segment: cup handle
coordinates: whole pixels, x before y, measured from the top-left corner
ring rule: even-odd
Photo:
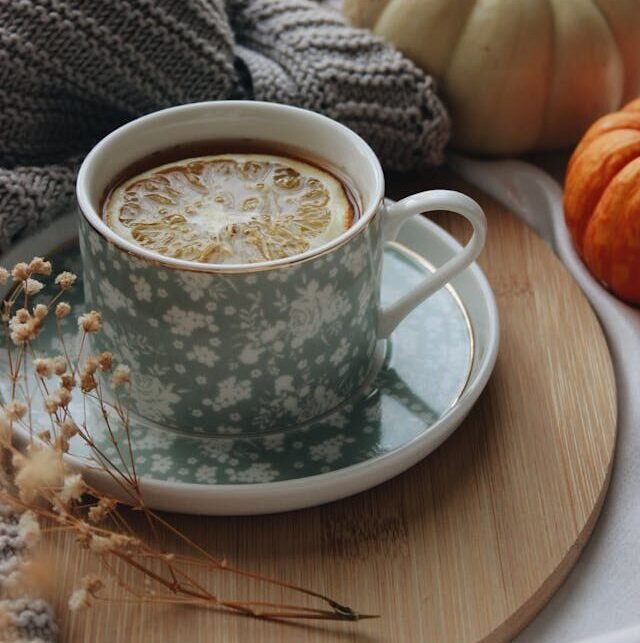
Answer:
[[[465,246],[455,255],[434,272],[425,276],[421,283],[392,304],[380,309],[378,321],[378,338],[386,338],[413,309],[451,280],[454,276],[477,258],[483,248],[486,236],[487,224],[484,212],[474,200],[458,192],[446,190],[433,190],[415,194],[395,203],[386,206],[383,223],[383,239],[385,243],[394,240],[403,224],[411,217],[425,212],[442,210],[454,212],[465,217],[473,227],[473,234]]]

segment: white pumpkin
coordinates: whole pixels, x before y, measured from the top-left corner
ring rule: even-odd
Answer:
[[[368,27],[393,43],[410,58],[439,81],[441,92],[452,115],[455,145],[464,150],[502,154],[564,147],[575,143],[594,120],[640,94],[640,0],[345,0],[345,13],[355,25]]]

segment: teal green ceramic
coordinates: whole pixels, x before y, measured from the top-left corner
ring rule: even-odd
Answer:
[[[120,355],[134,373],[128,405],[138,421],[194,435],[260,435],[297,426],[322,417],[346,403],[374,376],[390,333],[417,306],[440,289],[477,257],[484,243],[486,223],[481,207],[468,197],[452,191],[435,190],[410,196],[395,204],[384,204],[383,170],[371,148],[354,132],[325,116],[288,106],[250,101],[225,101],[178,106],[141,117],[106,136],[87,156],[78,173],[77,189],[86,305],[103,313],[103,332],[94,337],[94,349]],[[101,200],[114,180],[132,163],[176,145],[241,138],[296,151],[347,178],[360,204],[360,214],[347,230],[320,247],[290,257],[253,264],[209,264],[163,256],[118,236],[101,218]],[[411,289],[398,289],[395,301],[383,307],[380,300],[383,248],[409,219],[425,211],[442,210],[457,212],[469,220],[474,230],[471,240],[433,274],[424,272]]]
[[[381,247],[379,218],[375,218],[354,240],[312,261],[282,265],[271,269],[231,274],[177,270],[125,253],[105,240],[82,219],[80,240],[83,258],[85,297],[89,307],[103,312],[103,332],[93,337],[95,351],[107,350],[118,355],[135,372],[128,406],[143,420],[184,431],[228,435],[259,433],[298,424],[323,414],[346,400],[364,381],[374,361]]]
[[[285,431],[274,432],[261,437],[201,437],[182,435],[132,417],[130,426],[136,471],[141,478],[178,483],[221,485],[276,482],[305,478],[358,465],[390,452],[425,432],[455,405],[467,382],[473,358],[473,336],[466,311],[453,289],[442,289],[413,312],[390,338],[383,366],[373,380],[354,400],[322,418]],[[388,267],[383,280],[383,302],[391,301],[397,291],[416,285],[428,270],[425,264],[401,245],[387,247],[385,255]],[[70,410],[77,422],[86,422],[92,437],[102,452],[118,464],[118,457],[96,403],[83,404],[83,396],[75,394]],[[63,335],[68,346],[76,345],[78,335],[75,317],[86,310],[82,276],[66,300],[72,304],[74,315],[62,321]],[[76,245],[50,256],[56,271],[67,269],[82,275],[82,262]],[[62,353],[54,324],[47,324],[34,346],[36,354],[51,356]],[[48,416],[40,404],[33,404],[33,426],[49,426]],[[90,458],[92,453],[79,438],[73,438],[71,451],[74,456]],[[122,428],[113,417],[122,452],[126,452],[126,440]],[[209,427],[205,418],[194,417],[193,422],[206,434]],[[2,378],[0,393],[5,399],[9,393],[7,378]],[[179,374],[187,382],[192,376],[188,370]],[[157,403],[162,407],[164,401],[159,397]]]

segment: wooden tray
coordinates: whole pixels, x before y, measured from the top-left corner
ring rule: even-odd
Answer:
[[[360,611],[381,614],[380,619],[353,624],[292,625],[262,622],[221,612],[119,603],[97,604],[84,615],[70,616],[64,603],[82,575],[99,566],[66,535],[58,535],[52,545],[61,640],[71,642],[143,643],[148,641],[320,643],[339,642],[506,641],[535,615],[566,576],[589,536],[602,505],[610,473],[616,434],[615,386],[608,349],[597,320],[578,287],[546,245],[495,202],[442,172],[431,178],[395,184],[394,197],[435,186],[460,188],[478,199],[486,209],[490,224],[488,243],[480,261],[496,293],[502,322],[501,346],[495,371],[485,393],[460,429],[432,455],[400,477],[356,497],[314,509],[266,517],[228,518],[169,516],[170,520],[206,548],[236,565],[323,591]],[[222,573],[208,583],[227,598],[264,596],[253,584]],[[457,237],[467,236],[464,225],[443,215],[439,221]],[[120,565],[121,576],[130,577],[130,570]]]

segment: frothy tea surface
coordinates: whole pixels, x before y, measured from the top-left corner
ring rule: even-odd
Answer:
[[[267,154],[234,153],[190,158],[159,166],[127,179],[110,191],[103,206],[103,217],[108,226],[121,237],[137,245],[168,257],[216,264],[260,262],[290,257],[321,246],[340,235],[353,224],[354,208],[343,184],[332,174],[317,166],[292,158]]]

